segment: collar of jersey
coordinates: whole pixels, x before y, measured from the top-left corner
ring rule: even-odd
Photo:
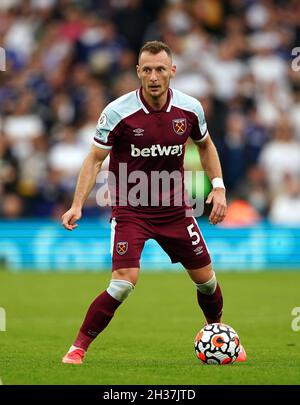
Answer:
[[[142,91],[142,87],[136,91],[137,96],[139,101],[141,104],[143,109],[147,114],[152,113],[166,112],[170,112],[172,104],[173,93],[171,88],[168,89],[168,91],[167,100],[165,104],[162,108],[161,110],[154,110],[146,101],[143,96]]]

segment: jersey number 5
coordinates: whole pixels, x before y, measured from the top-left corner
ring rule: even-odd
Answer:
[[[196,237],[196,239],[194,240],[192,240],[192,245],[197,245],[200,241],[200,237],[199,233],[195,230],[193,230],[194,226],[195,226],[194,224],[190,224],[187,228],[189,234],[191,238]]]

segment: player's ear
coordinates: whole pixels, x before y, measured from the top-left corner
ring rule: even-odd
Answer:
[[[140,79],[140,69],[139,65],[136,65],[136,69],[138,78]]]
[[[176,72],[176,66],[174,65],[172,65],[171,70],[171,78],[173,78],[175,76]]]

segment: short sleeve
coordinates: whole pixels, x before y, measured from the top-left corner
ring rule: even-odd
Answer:
[[[196,117],[195,124],[192,131],[191,136],[194,142],[199,143],[201,142],[207,137],[208,133],[207,125],[205,117],[204,111],[200,102],[196,100],[195,101],[193,112],[195,113]]]
[[[109,150],[112,149],[117,133],[117,126],[120,120],[118,114],[111,109],[107,106],[103,111],[100,116],[96,128],[96,132],[94,138],[94,144],[98,147]]]

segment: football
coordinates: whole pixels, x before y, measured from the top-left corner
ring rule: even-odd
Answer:
[[[233,328],[223,323],[211,323],[213,324],[208,324],[199,331],[196,336],[194,345],[196,354],[203,364],[217,364],[221,365],[233,363],[237,358],[240,351],[240,343],[239,336]]]

